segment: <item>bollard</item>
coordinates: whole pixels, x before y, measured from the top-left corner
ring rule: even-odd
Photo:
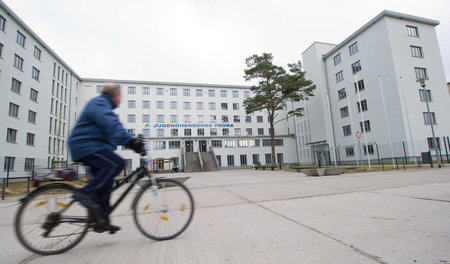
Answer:
[[[27,177],[27,196],[30,192],[30,177]]]
[[[5,198],[5,194],[6,188],[5,184],[6,186],[6,180],[7,179],[3,178],[2,185],[2,200],[6,199]]]

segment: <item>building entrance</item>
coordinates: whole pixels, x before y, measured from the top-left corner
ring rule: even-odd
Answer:
[[[185,142],[185,146],[186,152],[193,152],[193,142],[192,140],[188,140],[186,141]]]
[[[202,152],[206,152],[207,150],[207,141],[205,140],[199,140],[199,151]]]

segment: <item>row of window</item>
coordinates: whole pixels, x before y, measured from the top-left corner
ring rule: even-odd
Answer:
[[[49,137],[48,144],[48,152],[49,154],[60,155],[64,155],[65,148],[64,150],[65,143],[65,140],[63,140],[56,138]]]
[[[261,147],[261,139],[243,139],[235,140],[231,139],[229,140],[211,140],[211,146],[214,148],[222,148],[249,147]],[[181,149],[181,141],[153,141],[153,150],[167,149],[165,148],[172,149]],[[271,146],[271,142],[270,139],[262,139],[262,146],[265,147]],[[284,146],[284,142],[283,139],[275,139],[275,146]],[[151,142],[146,142],[145,148],[150,151],[151,146]]]
[[[156,137],[165,137],[166,135],[165,133],[166,129],[156,129]],[[170,136],[175,137],[179,136],[179,128],[171,128],[170,131]],[[141,130],[144,137],[151,137],[151,131],[148,127]],[[209,136],[218,136],[218,128],[209,128]],[[223,136],[230,136],[230,128],[222,128],[221,130]],[[184,136],[192,136],[192,128],[186,128],[182,131],[184,131]],[[205,136],[205,128],[197,128],[197,136]],[[241,136],[242,128],[234,128],[234,136]],[[247,137],[253,135],[253,128],[247,128],[245,129]],[[128,133],[133,136],[136,136],[136,129],[127,129]],[[257,135],[264,135],[264,128],[257,128]],[[65,124],[63,124],[63,136],[65,131]],[[54,130],[56,135],[56,119],[55,122],[55,126]],[[52,122],[50,122],[50,133],[52,129],[51,127]],[[268,134],[270,134],[270,127],[268,130]],[[61,123],[60,126],[61,128]]]
[[[136,119],[136,114],[127,114],[127,123],[133,123],[137,122]],[[151,119],[149,114],[142,114],[142,123],[150,123]],[[189,123],[193,122],[192,119],[192,115],[183,115],[183,123]],[[165,123],[165,115],[156,115],[156,123]],[[179,115],[170,115],[170,123],[179,123]],[[209,122],[214,123],[218,123],[217,115],[209,115]],[[197,115],[196,122],[201,123],[205,122],[205,115]],[[221,123],[229,123],[229,115],[221,115]],[[233,115],[233,123],[241,123],[241,116],[237,115]],[[252,123],[252,116],[245,116],[245,123]],[[263,123],[263,116],[257,116],[257,123]],[[64,108],[65,110],[65,105]]]
[[[54,120],[51,116],[50,118],[49,127],[49,133],[52,133],[56,135],[63,136],[65,135],[65,131],[66,123],[61,121],[56,118]]]
[[[18,130],[16,129],[11,128],[7,128],[7,134],[6,141],[9,143],[17,143],[17,138]],[[26,140],[26,145],[34,146],[35,138],[35,134],[33,133],[27,133]]]
[[[166,89],[158,87],[155,90],[155,95],[165,95]],[[178,88],[169,88],[169,96],[178,96]],[[127,94],[136,94],[137,88],[133,86],[129,86],[127,90]],[[195,95],[198,97],[203,97],[204,93],[204,89],[195,89]],[[182,91],[183,96],[191,96],[191,89],[187,88],[183,88]],[[142,95],[150,95],[150,87],[142,87]],[[212,89],[208,89],[208,97],[216,97],[216,90]],[[228,90],[220,90],[220,97],[228,97]],[[239,91],[232,91],[232,98],[239,98]],[[250,91],[243,91],[243,97],[246,98],[250,97]],[[96,88],[97,93],[101,93],[102,87],[101,85],[97,85]]]
[[[63,69],[55,63],[54,62],[53,69],[53,77],[55,78],[62,83],[63,86],[64,82],[66,87],[68,85],[68,81],[69,77],[68,72],[65,72],[64,69]],[[62,97],[62,92],[61,95]]]
[[[52,82],[52,95],[55,96],[56,96],[56,98],[61,100],[61,102],[64,98],[64,102],[67,103],[67,94],[68,90],[66,87],[65,89],[62,83],[60,86],[60,83],[54,80]]]
[[[9,116],[17,118],[19,118],[19,110],[20,106],[11,102],[10,101],[9,108]],[[36,118],[37,114],[35,111],[29,110],[28,113],[28,122],[31,123],[35,124],[36,122]]]
[[[6,156],[4,160],[4,171],[14,171],[15,169],[15,165],[16,157],[12,157]],[[35,160],[34,158],[25,158],[24,167],[24,171],[30,171],[34,170]]]
[[[127,103],[127,107],[130,108],[136,108],[137,104],[136,100],[128,100]],[[141,100],[141,105],[142,109],[150,109],[150,101],[144,100],[142,102]],[[165,109],[165,102],[163,101],[156,101],[156,109]],[[172,109],[178,109],[178,101],[170,101],[169,104],[169,108]],[[204,102],[196,102],[196,109],[199,110],[203,110],[204,108]],[[192,102],[183,102],[183,109],[191,109]],[[209,108],[207,109],[212,110],[216,110],[216,105],[218,105],[214,102],[209,102],[208,104]],[[220,106],[221,110],[228,110],[228,103],[221,103]],[[238,103],[232,103],[232,109],[235,110],[239,110],[240,108],[240,104]]]
[[[241,154],[240,156],[239,154],[240,164],[242,166],[247,166],[248,164],[247,158],[247,154]],[[235,156],[233,155],[227,155],[227,166],[235,166]],[[262,163],[260,161],[259,154],[252,154],[252,161],[254,165]],[[270,153],[266,153],[265,156],[265,163],[268,164],[272,164],[272,154]],[[277,153],[277,157],[276,162],[278,164],[283,163],[283,153]],[[222,166],[222,162],[221,157],[222,156],[218,155],[216,157],[220,166]]]
[[[363,126],[363,122],[359,122],[360,126],[360,131],[362,134],[365,130],[365,132],[370,132],[371,130],[370,122],[369,120],[365,120],[364,123],[364,129]],[[343,135],[346,136],[350,136],[352,133],[351,129],[351,125],[347,125],[342,127],[343,129]]]

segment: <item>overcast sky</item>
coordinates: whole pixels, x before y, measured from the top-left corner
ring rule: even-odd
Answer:
[[[220,84],[247,84],[242,77],[246,58],[254,54],[270,52],[274,55],[275,63],[283,66],[301,59],[301,53],[315,41],[337,44],[385,9],[441,21],[436,29],[447,80],[450,81],[450,0],[380,0],[376,1],[354,0],[318,0],[312,1],[290,0],[122,0],[3,0],[6,4],[64,60],[82,77],[155,81],[186,82]]]

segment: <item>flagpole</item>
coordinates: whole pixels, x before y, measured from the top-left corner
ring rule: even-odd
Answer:
[[[329,113],[329,120],[331,131],[331,135],[333,150],[333,155],[334,159],[335,167],[337,167],[337,160],[335,148],[335,143],[332,123],[331,116],[331,110],[330,103],[329,94],[327,94],[328,107]]]
[[[351,120],[351,130],[352,136],[354,143],[355,149],[357,146],[357,145],[355,137],[356,135],[354,126],[353,121],[352,115],[351,106],[350,100],[348,95],[346,95],[348,104],[350,118]],[[359,162],[358,155],[356,155],[357,167],[359,167]],[[359,149],[359,144],[358,146],[358,151]]]
[[[385,115],[386,126],[387,126],[389,140],[391,152],[393,164],[393,169],[395,166],[395,160],[394,155],[392,142],[390,128],[388,120],[388,118],[386,106],[384,94],[382,84],[381,77],[379,74],[378,76],[380,87],[383,104]]]

